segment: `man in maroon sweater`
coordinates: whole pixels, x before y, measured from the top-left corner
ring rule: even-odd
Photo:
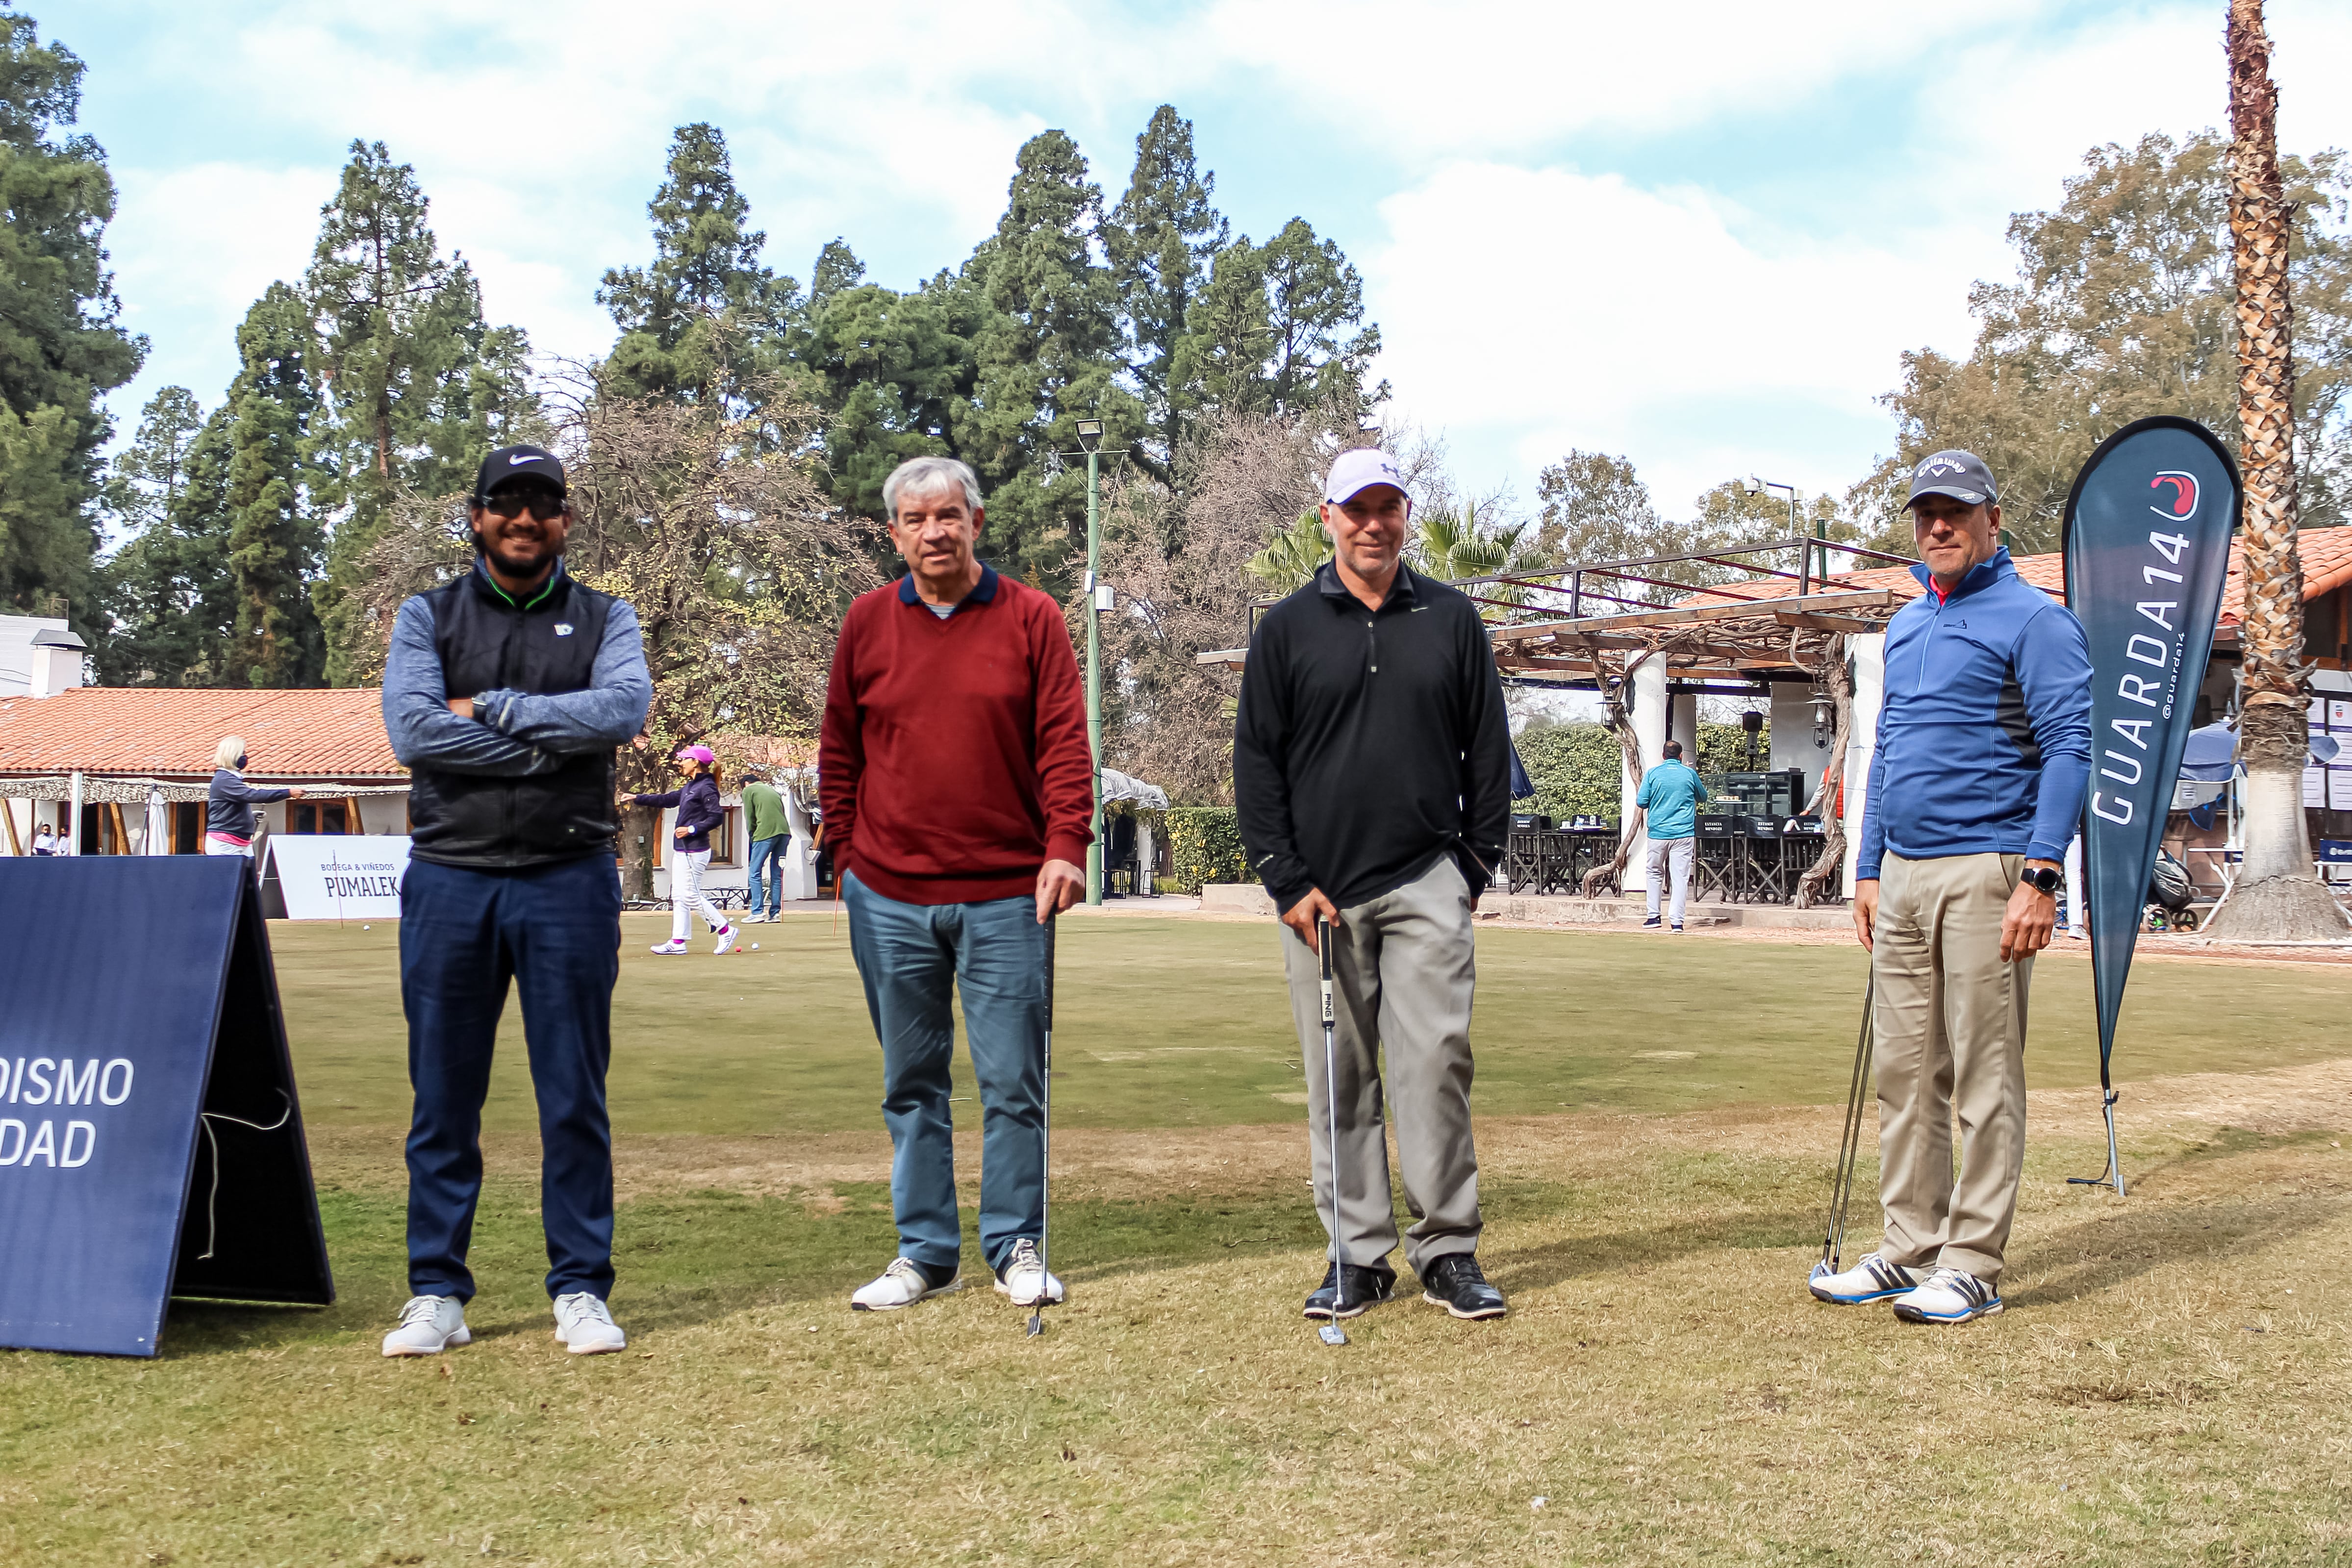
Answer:
[[[820,789],[826,836],[849,916],[852,948],[884,1055],[884,1115],[894,1142],[892,1193],[900,1256],[851,1300],[855,1310],[891,1310],[958,1287],[961,1242],[950,1121],[952,988],[960,984],[983,1120],[980,1238],[998,1289],[1024,1308],[1064,1298],[1038,1252],[1044,1219],[1043,1060],[1047,920],[1082,898],[1092,806],[1092,766],[1079,675],[1060,608],[1050,596],[1003,578],[975,557],[984,517],[976,475],[956,459],[926,456],[900,464],[883,487],[893,541],[909,568],[898,584],[859,596],[845,616],[833,663],[821,737]]]

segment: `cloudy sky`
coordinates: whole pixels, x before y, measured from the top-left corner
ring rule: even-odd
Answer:
[[[995,222],[1018,144],[1049,125],[1073,134],[1115,201],[1151,109],[1170,101],[1187,116],[1235,228],[1261,240],[1296,214],[1340,243],[1363,271],[1400,411],[1446,439],[1464,479],[1531,494],[1540,467],[1573,446],[1629,454],[1671,513],[1710,483],[1752,471],[1814,491],[1844,489],[1891,443],[1876,405],[1906,347],[1967,348],[1969,281],[2007,273],[2007,215],[2051,205],[2089,146],[2223,122],[2222,4],[2031,4],[2024,0],[1682,5],[1301,3],[836,5],[409,0],[402,5],[23,0],[89,67],[81,124],[107,148],[121,197],[110,241],[129,324],[153,341],[146,374],[114,399],[125,425],[156,385],[184,383],[210,403],[233,372],[233,325],[268,281],[299,273],[350,141],[379,138],[419,172],[441,240],[479,268],[491,319],[520,323],[545,353],[595,353],[612,335],[593,292],[603,269],[648,256],[645,214],[674,125],[706,119],[725,129],[772,266],[803,280],[821,244],[845,236],[877,280],[905,287],[961,259]],[[2352,56],[2352,8],[2336,0],[2272,0],[2287,148],[2352,147],[2352,100],[2332,78]]]

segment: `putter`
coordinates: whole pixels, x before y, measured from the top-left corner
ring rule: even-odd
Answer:
[[[1039,1248],[1041,1263],[1045,1266],[1045,1279],[1027,1323],[1026,1337],[1035,1338],[1044,1332],[1043,1307],[1050,1298],[1052,1280],[1049,1247],[1051,1085],[1051,1038],[1053,1028],[1055,928],[1058,915],[1049,915],[1045,924],[1045,984],[1043,1160],[1041,1173],[1041,1217]]]
[[[1318,1328],[1318,1338],[1327,1345],[1340,1346],[1349,1342],[1339,1319],[1345,1303],[1345,1273],[1339,1241],[1339,1205],[1337,1188],[1339,1165],[1336,1075],[1336,1018],[1334,1000],[1331,931],[1328,921],[1318,916],[1316,929],[1320,976],[1321,1017],[1326,1056],[1327,1117],[1331,1196],[1330,1254],[1333,1265],[1334,1298],[1331,1316]]]
[[[1868,1082],[1874,1044],[1874,976],[1866,985],[1863,1016],[1851,1078],[1839,1156],[1821,1258],[1809,1275],[1809,1280],[1841,1271],[1847,1205],[1853,1187],[1863,1122],[1863,1090]]]

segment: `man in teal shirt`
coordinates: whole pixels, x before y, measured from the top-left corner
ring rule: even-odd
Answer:
[[[778,919],[782,899],[782,852],[789,840],[789,823],[780,792],[756,774],[749,774],[740,795],[750,847],[747,923],[761,923]],[[767,871],[763,913],[763,866]]]
[[[1682,761],[1681,742],[1667,741],[1661,762],[1645,772],[1634,805],[1647,811],[1647,889],[1645,930],[1660,927],[1661,879],[1672,870],[1671,931],[1682,932],[1695,856],[1696,804],[1710,797],[1698,774]]]

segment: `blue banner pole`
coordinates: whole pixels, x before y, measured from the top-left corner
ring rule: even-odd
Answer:
[[[2163,416],[2135,422],[2104,440],[2077,476],[2063,511],[2063,549],[2067,603],[2084,627],[2094,672],[2092,773],[2084,822],[2085,876],[2109,1164],[2100,1176],[2069,1181],[2126,1192],[2116,1137],[2111,1060],[2120,1008],[2169,806],[2211,648],[2242,496],[2237,468],[2227,447],[2204,426],[2184,417]]]

